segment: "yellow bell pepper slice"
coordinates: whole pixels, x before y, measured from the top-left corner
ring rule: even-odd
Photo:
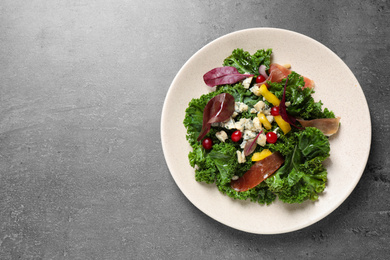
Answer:
[[[275,106],[279,106],[280,102],[280,101],[274,94],[270,92],[265,84],[262,84],[259,89],[260,94],[269,102]]]
[[[272,153],[269,149],[265,149],[260,152],[258,152],[254,153],[252,157],[252,161],[259,161],[271,155]]]
[[[283,119],[280,115],[276,115],[278,116],[274,116],[274,120],[275,120],[277,124],[283,132],[286,135],[291,129],[291,128],[290,124]]]
[[[257,116],[258,116],[260,122],[264,127],[265,128],[268,130],[270,130],[272,128],[271,124],[268,120],[264,114],[265,113],[260,112]]]

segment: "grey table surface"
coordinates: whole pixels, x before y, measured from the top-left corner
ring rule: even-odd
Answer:
[[[390,1],[230,1],[51,0],[41,1],[1,0],[0,8],[0,259],[318,259],[385,259],[390,253],[390,179],[389,150],[390,110],[389,105]],[[161,112],[169,86],[182,65],[202,46],[227,33],[254,27],[276,27],[302,33],[324,44],[341,57],[358,79],[366,96],[372,121],[372,145],[367,166],[357,187],[341,206],[322,220],[301,230],[279,235],[255,235],[235,230],[212,219],[193,206],[181,192],[170,175],[162,150],[160,132]]]

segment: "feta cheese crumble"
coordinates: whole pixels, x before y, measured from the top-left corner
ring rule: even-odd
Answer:
[[[257,140],[257,144],[263,147],[266,145],[266,135],[262,133],[263,134],[260,134]]]
[[[228,137],[227,133],[226,132],[222,130],[222,131],[217,132],[216,135],[217,139],[221,141],[221,142],[225,142]]]
[[[255,108],[257,112],[262,112],[266,105],[264,101],[260,101],[258,102],[254,105],[254,109]]]
[[[240,113],[247,111],[248,111],[248,105],[244,104],[246,103],[239,102],[235,102],[235,112]]]
[[[242,81],[243,86],[245,89],[249,89],[251,82],[253,78],[254,77],[250,77],[246,78],[246,79]]]
[[[249,89],[249,90],[257,96],[261,96],[260,89],[258,85],[254,85],[253,87]]]
[[[245,157],[244,152],[238,151],[238,150],[236,151],[237,155],[238,163],[244,163],[246,162],[246,158]]]

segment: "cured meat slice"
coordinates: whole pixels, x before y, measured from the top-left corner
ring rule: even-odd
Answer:
[[[285,78],[292,72],[291,70],[286,68],[283,66],[276,63],[272,63],[270,66],[269,71],[270,74],[267,80],[273,82],[280,82]],[[305,89],[306,87],[310,88],[314,88],[314,81],[304,76],[303,76],[305,84]]]
[[[267,157],[262,160],[258,161],[242,176],[238,179],[231,182],[231,187],[235,190],[240,192],[248,190],[255,187],[279,169],[284,162],[284,157],[278,152],[276,152],[271,155]]]
[[[307,120],[297,119],[302,126],[305,127],[314,127],[318,129],[325,135],[329,136],[334,134],[338,132],[339,127],[340,117],[336,117],[338,118],[323,118],[319,119]]]
[[[291,73],[291,71],[283,66],[275,63],[274,63],[270,65],[269,72],[269,76],[268,80],[272,82],[280,82],[285,78]]]

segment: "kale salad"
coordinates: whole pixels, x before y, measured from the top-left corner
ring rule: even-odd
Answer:
[[[209,184],[215,184],[220,192],[234,199],[248,200],[262,204],[270,204],[277,199],[287,203],[301,203],[307,200],[316,201],[326,187],[327,171],[323,163],[330,155],[329,137],[338,131],[340,120],[331,110],[324,108],[321,101],[316,102],[312,96],[314,92],[314,81],[291,70],[290,65],[283,65],[272,63],[272,49],[261,49],[252,54],[242,49],[235,49],[222,63],[220,67],[211,70],[204,74],[204,83],[214,91],[191,100],[185,112],[184,125],[188,131],[186,137],[193,150],[188,155],[190,165],[195,169],[195,180]]]

